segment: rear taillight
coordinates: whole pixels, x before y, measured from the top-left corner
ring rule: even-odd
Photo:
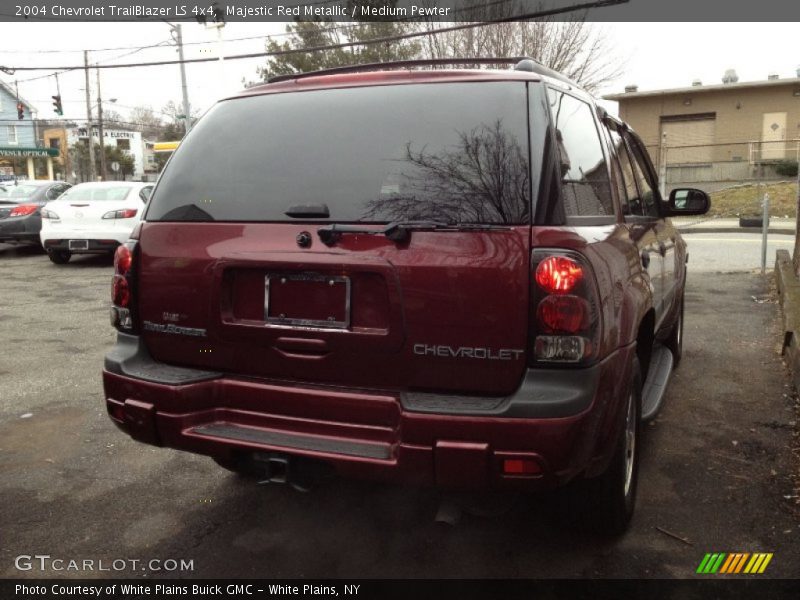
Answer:
[[[549,256],[538,264],[535,273],[535,277],[536,281],[540,287],[549,293],[565,293],[570,291],[580,282],[583,277],[583,270],[581,264],[572,259],[564,256]]]
[[[111,324],[119,329],[128,331],[133,329],[133,320],[131,311],[133,307],[133,273],[134,257],[137,245],[137,241],[130,241],[125,244],[118,246],[114,256],[114,272],[111,289],[112,300],[111,319]]]
[[[115,274],[126,276],[130,270],[132,263],[132,254],[127,245],[120,245],[117,249],[114,256],[114,262]]]
[[[537,249],[532,253],[532,286],[531,295],[533,312],[530,355],[533,364],[548,363],[561,363],[575,365],[586,365],[598,358],[599,345],[601,337],[601,319],[599,298],[593,272],[585,256],[573,251]]]
[[[41,209],[41,218],[44,219],[48,219],[56,221],[60,219],[60,217],[54,212],[50,210],[45,209]]]
[[[537,308],[537,320],[546,333],[578,333],[586,328],[590,309],[585,299],[571,295],[549,295],[540,301]]]
[[[10,217],[31,215],[32,214],[39,210],[40,206],[36,204],[21,204],[14,207],[9,214]]]
[[[110,211],[106,213],[102,217],[102,219],[123,219],[132,218],[137,215],[138,211],[137,209],[121,209],[123,210]]]

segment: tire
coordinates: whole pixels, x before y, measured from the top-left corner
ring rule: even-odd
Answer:
[[[680,363],[682,355],[682,349],[684,322],[684,292],[682,292],[678,312],[678,318],[664,344],[671,350],[673,357],[673,369],[677,367]]]
[[[71,252],[67,250],[52,250],[48,252],[48,257],[53,263],[58,264],[67,264],[72,256]]]
[[[625,412],[619,434],[614,455],[608,468],[602,475],[587,481],[588,492],[587,499],[592,503],[589,507],[592,519],[590,523],[592,529],[604,536],[615,537],[622,535],[628,528],[634,512],[638,479],[640,444],[642,387],[641,370],[638,358],[634,358],[628,394],[625,403]]]

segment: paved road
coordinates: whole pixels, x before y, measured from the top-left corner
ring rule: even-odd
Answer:
[[[687,243],[690,256],[689,269],[694,272],[728,272],[761,270],[762,238],[760,233],[743,233],[686,233],[682,234]],[[791,252],[794,245],[794,234],[770,234],[768,238],[766,268],[771,271],[775,266],[776,249],[787,249]]]
[[[639,507],[631,532],[617,542],[604,542],[576,530],[552,497],[471,500],[470,510],[454,528],[433,521],[440,499],[431,491],[337,481],[306,495],[281,487],[260,488],[229,475],[204,458],[136,444],[117,430],[105,416],[99,374],[103,355],[114,339],[106,317],[111,267],[106,259],[82,257],[63,267],[52,266],[42,254],[0,246],[0,488],[0,577],[39,576],[37,571],[18,572],[13,559],[22,554],[50,554],[53,558],[76,559],[183,559],[193,561],[194,570],[184,576],[335,577],[691,577],[705,552],[775,552],[767,576],[800,576],[800,524],[788,476],[795,403],[778,352],[777,310],[766,283],[756,274],[692,274],[687,290],[685,359],[672,380],[663,414],[647,429],[643,445]],[[126,567],[119,575],[152,577],[160,574]],[[81,573],[49,571],[45,575],[77,576]],[[686,539],[682,542],[656,528]]]

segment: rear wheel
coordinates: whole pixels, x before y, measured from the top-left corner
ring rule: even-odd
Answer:
[[[640,365],[638,358],[634,358],[629,388],[624,408],[625,412],[614,455],[608,469],[600,476],[588,481],[587,500],[591,503],[589,508],[592,513],[592,528],[605,535],[616,536],[623,534],[627,529],[633,515],[638,481],[639,448],[642,382]]]
[[[683,329],[684,325],[684,294],[682,293],[679,306],[677,319],[669,336],[665,342],[665,344],[671,351],[673,355],[673,368],[677,367],[680,362],[682,354]]]
[[[72,255],[70,251],[66,250],[48,250],[48,256],[51,261],[56,264],[64,264],[68,263]]]

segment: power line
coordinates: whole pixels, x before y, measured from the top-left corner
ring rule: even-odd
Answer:
[[[164,40],[155,44],[139,47],[132,47],[133,51],[109,58],[104,58],[95,63],[95,67],[101,65],[103,62],[116,60],[123,57],[138,53],[140,51],[148,49],[161,48],[171,43],[171,40]],[[62,69],[49,74],[25,79],[17,80],[20,83],[35,81],[70,72],[77,70],[81,70],[85,67],[73,67]],[[12,67],[11,71],[13,74],[14,70]],[[92,52],[90,49],[86,52]]]
[[[296,32],[291,31],[281,33],[226,39],[225,44],[235,42],[259,39],[266,41],[276,38],[285,37],[296,35]],[[126,50],[131,49],[135,51],[130,54],[136,53],[136,51],[166,47],[166,43],[171,45],[171,40],[165,40],[158,43],[145,46],[131,46],[115,48],[88,50],[88,52],[97,52],[115,50]],[[83,67],[73,67],[69,68],[63,68],[55,73],[18,80],[18,83],[22,83],[40,80],[58,74],[66,73],[77,70],[83,69]],[[319,29],[319,33],[325,33],[352,28],[354,23],[348,23],[346,24],[333,26]],[[184,42],[184,46],[209,45],[216,45],[217,41],[200,41],[196,42]],[[82,53],[84,50],[70,50],[64,51],[50,50],[40,52],[43,53]],[[119,59],[126,55],[122,55],[108,59],[101,59],[98,63]],[[1,54],[14,51],[3,51]],[[16,51],[21,53],[27,51]],[[10,68],[12,74],[14,69]],[[505,2],[510,0],[501,0]],[[335,0],[327,0],[330,2]],[[42,68],[46,70],[49,68]]]
[[[272,34],[268,34],[235,38],[225,39],[225,44],[245,41],[249,41],[261,39],[266,41],[274,38],[287,37],[296,34],[291,31]],[[82,53],[84,50],[1,50],[0,54],[75,54]],[[147,49],[158,47],[159,44],[145,46],[127,46],[108,48],[88,49],[89,52],[93,53],[122,50]],[[353,27],[354,23],[346,23],[325,28],[321,28],[319,31],[324,33]],[[184,46],[211,45],[215,45],[217,41],[197,41],[193,42],[184,42]],[[512,0],[500,0],[503,2],[514,1]]]
[[[29,123],[33,124],[35,122],[39,124],[55,123],[62,125],[73,123],[85,123],[85,117],[81,119],[65,118],[58,119],[46,118],[20,120],[12,119],[0,119],[0,123],[7,123],[21,125]],[[113,124],[124,125],[134,127],[141,129],[143,128],[141,123],[113,119],[109,122]],[[174,124],[171,122],[164,124],[151,126],[153,129],[162,128]],[[85,128],[85,125],[75,125],[79,128]],[[97,125],[93,125],[93,129],[97,129]]]
[[[224,56],[224,60],[234,60],[258,58],[325,51],[357,46],[365,46],[386,43],[456,31],[476,28],[504,22],[528,20],[565,13],[622,4],[629,2],[629,0],[596,0],[596,1],[539,11],[522,15],[491,20],[484,22],[462,24],[425,31],[386,36],[365,40],[346,42],[304,48]],[[116,65],[97,65],[97,68],[107,69],[124,68],[135,68],[209,62],[219,61],[218,57],[202,58],[134,63],[127,63]],[[65,72],[84,68],[80,66],[52,66],[50,67],[2,67],[6,70],[17,71],[28,71],[45,70]]]
[[[0,17],[7,17],[11,19],[11,22],[22,22],[32,20],[34,21],[68,23],[83,22],[82,18],[56,18],[38,15],[28,15],[24,16],[20,19],[17,15],[9,13],[0,12]],[[318,6],[342,2],[342,0],[320,0],[316,2],[303,2],[293,5],[286,5],[285,8],[290,9],[301,7],[305,7]],[[186,19],[188,22],[192,19]],[[83,53],[83,50],[78,51]],[[211,3],[216,4],[216,2]]]
[[[85,50],[1,50],[0,54],[70,54],[81,53]],[[108,48],[103,48],[87,49],[87,51],[92,53],[116,51],[121,50],[131,50],[153,48],[160,45],[160,43],[146,46],[128,46]],[[200,44],[211,43],[213,42],[194,42],[194,44]]]

